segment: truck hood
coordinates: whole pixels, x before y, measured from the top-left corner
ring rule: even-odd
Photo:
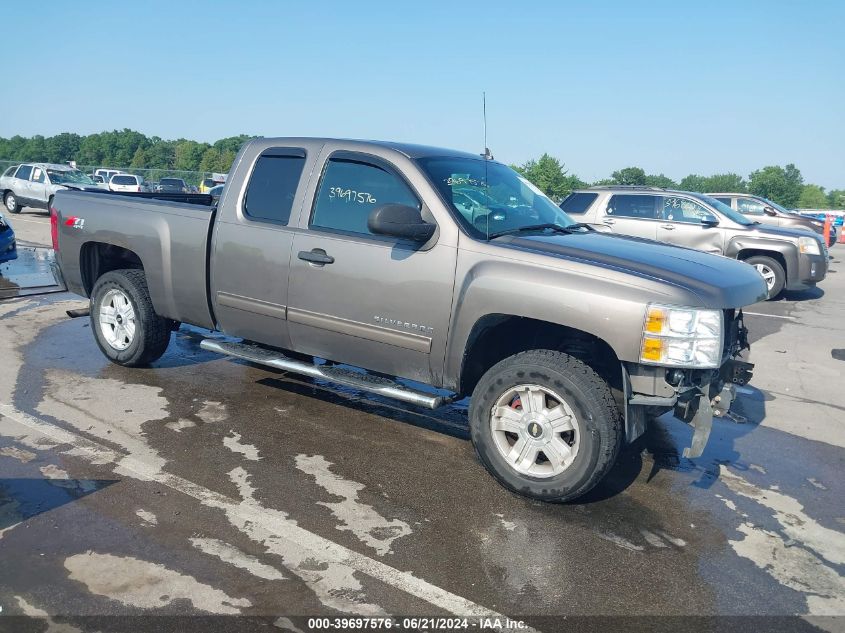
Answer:
[[[717,308],[739,308],[766,299],[767,291],[763,277],[751,266],[732,259],[699,251],[643,239],[593,232],[566,234],[520,235],[504,236],[495,240],[502,246],[529,251],[563,260],[578,261],[639,277],[662,282],[686,289],[700,298],[704,307]]]

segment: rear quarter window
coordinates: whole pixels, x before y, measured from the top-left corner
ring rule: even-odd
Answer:
[[[287,225],[290,218],[291,210],[305,162],[305,156],[287,155],[273,153],[260,156],[257,160],[249,181],[243,205],[244,214],[252,219],[261,221]]]
[[[637,219],[656,219],[656,196],[650,195],[617,194],[612,196],[607,206],[606,214],[619,217],[625,217]]]
[[[596,193],[571,193],[560,205],[561,209],[568,214],[574,214],[578,215],[583,214],[589,209],[598,196]]]

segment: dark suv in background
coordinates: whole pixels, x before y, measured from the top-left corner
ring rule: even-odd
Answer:
[[[189,191],[186,182],[180,178],[169,178],[165,177],[160,179],[158,187],[158,191],[162,193],[188,193]]]
[[[729,206],[740,213],[763,224],[785,227],[809,229],[821,235],[824,233],[824,222],[811,218],[802,216],[797,213],[790,211],[774,202],[758,196],[740,193],[713,193],[708,195]],[[836,241],[836,228],[831,224],[827,246],[831,247]]]

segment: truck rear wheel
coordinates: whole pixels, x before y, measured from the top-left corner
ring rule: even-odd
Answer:
[[[772,300],[778,297],[781,293],[786,283],[786,275],[783,266],[776,260],[772,258],[764,256],[752,256],[743,261],[755,267],[763,277],[766,283],[768,291],[768,295],[767,300]]]
[[[107,272],[98,279],[91,294],[90,305],[91,326],[97,343],[104,355],[116,364],[133,367],[147,365],[161,357],[169,344],[172,321],[155,314],[143,270],[135,269],[123,269]]]
[[[503,486],[516,493],[543,501],[569,501],[584,495],[604,477],[616,460],[623,438],[622,418],[607,383],[584,363],[564,353],[550,350],[533,350],[514,355],[498,363],[485,373],[472,394],[469,417],[472,440],[480,461]]]

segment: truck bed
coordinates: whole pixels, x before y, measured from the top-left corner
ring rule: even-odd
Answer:
[[[142,192],[121,192],[103,189],[99,190],[88,190],[89,192],[98,194],[122,196],[139,199],[153,199],[171,202],[187,203],[195,205],[208,206],[212,206],[213,202],[213,198],[210,194],[192,193]]]
[[[144,267],[151,299],[158,314],[174,320],[212,328],[214,323],[207,294],[208,256],[209,235],[216,209],[193,201],[174,201],[168,198],[199,195],[210,200],[210,196],[199,194],[117,194],[111,192],[58,191],[53,203],[56,226],[57,256],[69,290],[89,297],[95,277],[94,269],[105,261],[109,267]]]

